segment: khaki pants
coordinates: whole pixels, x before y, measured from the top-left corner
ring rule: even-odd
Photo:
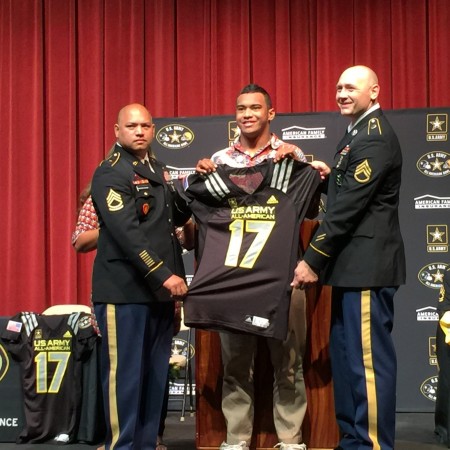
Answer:
[[[267,342],[274,371],[273,406],[274,424],[279,441],[287,443],[302,443],[301,427],[306,411],[307,402],[302,365],[302,357],[305,349],[306,331],[305,306],[306,302],[305,292],[301,290],[293,290],[289,315],[289,329],[287,339],[283,341],[267,337]],[[249,443],[252,435],[254,412],[254,388],[253,384],[254,362],[257,346],[258,337],[250,334],[240,334],[220,333],[224,371],[222,398],[222,410],[227,424],[227,444],[236,444],[243,440]]]

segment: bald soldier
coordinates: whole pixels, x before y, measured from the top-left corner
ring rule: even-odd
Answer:
[[[97,253],[93,270],[92,300],[102,337],[101,374],[107,429],[105,449],[128,449],[155,450],[159,422],[167,376],[173,330],[174,300],[183,298],[187,292],[181,255],[182,251],[174,232],[174,226],[182,226],[191,214],[178,203],[178,198],[168,180],[164,165],[150,156],[150,147],[155,131],[150,112],[141,104],[131,104],[121,109],[114,127],[117,142],[112,156],[102,162],[95,172],[92,181],[92,198],[100,223]]]
[[[398,216],[399,194],[401,179],[402,157],[397,136],[381,110],[378,101],[380,89],[377,77],[373,70],[364,66],[353,66],[343,72],[336,86],[336,100],[342,115],[351,119],[346,134],[338,144],[333,167],[328,180],[326,214],[303,258],[296,268],[292,285],[300,289],[317,281],[319,274],[324,284],[332,286],[332,307],[330,349],[334,387],[336,417],[342,436],[338,449],[351,450],[374,449],[388,450],[394,448],[396,396],[396,356],[391,334],[394,316],[394,296],[399,286],[405,282],[405,257]]]

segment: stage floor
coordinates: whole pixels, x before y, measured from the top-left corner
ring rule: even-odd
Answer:
[[[431,413],[397,413],[397,438],[395,448],[397,450],[441,450],[447,448],[443,445],[436,442],[434,434],[434,415]],[[180,412],[169,412],[166,422],[165,441],[169,450],[196,450],[195,443],[195,416],[186,415],[184,422],[180,421]],[[89,450],[96,449],[97,446],[75,444],[67,446],[60,446],[44,444],[24,445],[19,446],[11,443],[0,443],[0,450],[9,450],[16,449],[18,450],[43,449]]]

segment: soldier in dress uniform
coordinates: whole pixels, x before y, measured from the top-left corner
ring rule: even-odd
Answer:
[[[344,71],[337,84],[336,99],[342,115],[349,117],[351,122],[345,135],[338,145],[333,167],[328,182],[326,214],[302,260],[295,270],[293,286],[302,288],[316,281],[321,271],[323,283],[332,286],[332,309],[330,347],[337,421],[342,435],[338,449],[352,450],[373,449],[389,450],[394,448],[396,395],[396,356],[391,334],[394,316],[393,297],[399,286],[405,282],[405,257],[398,216],[399,193],[401,180],[402,156],[397,136],[384,115],[377,100],[380,88],[376,74],[367,66],[353,66]]]
[[[98,167],[93,176],[91,194],[100,225],[96,258],[94,262],[92,296],[96,316],[102,336],[101,373],[107,428],[105,448],[118,450],[129,449],[155,450],[157,434],[167,374],[173,331],[174,301],[183,298],[187,292],[181,255],[182,250],[174,231],[174,226],[183,225],[190,215],[183,202],[177,203],[177,195],[171,185],[163,164],[149,156],[149,148],[154,136],[154,125],[149,111],[143,105],[131,104],[121,109],[115,128],[117,142],[114,153]]]

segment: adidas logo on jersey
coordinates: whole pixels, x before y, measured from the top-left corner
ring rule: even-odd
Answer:
[[[273,195],[267,200],[267,204],[277,204],[279,203],[275,196]]]
[[[253,326],[265,329],[269,327],[270,323],[268,319],[261,317],[247,315],[244,322]]]

